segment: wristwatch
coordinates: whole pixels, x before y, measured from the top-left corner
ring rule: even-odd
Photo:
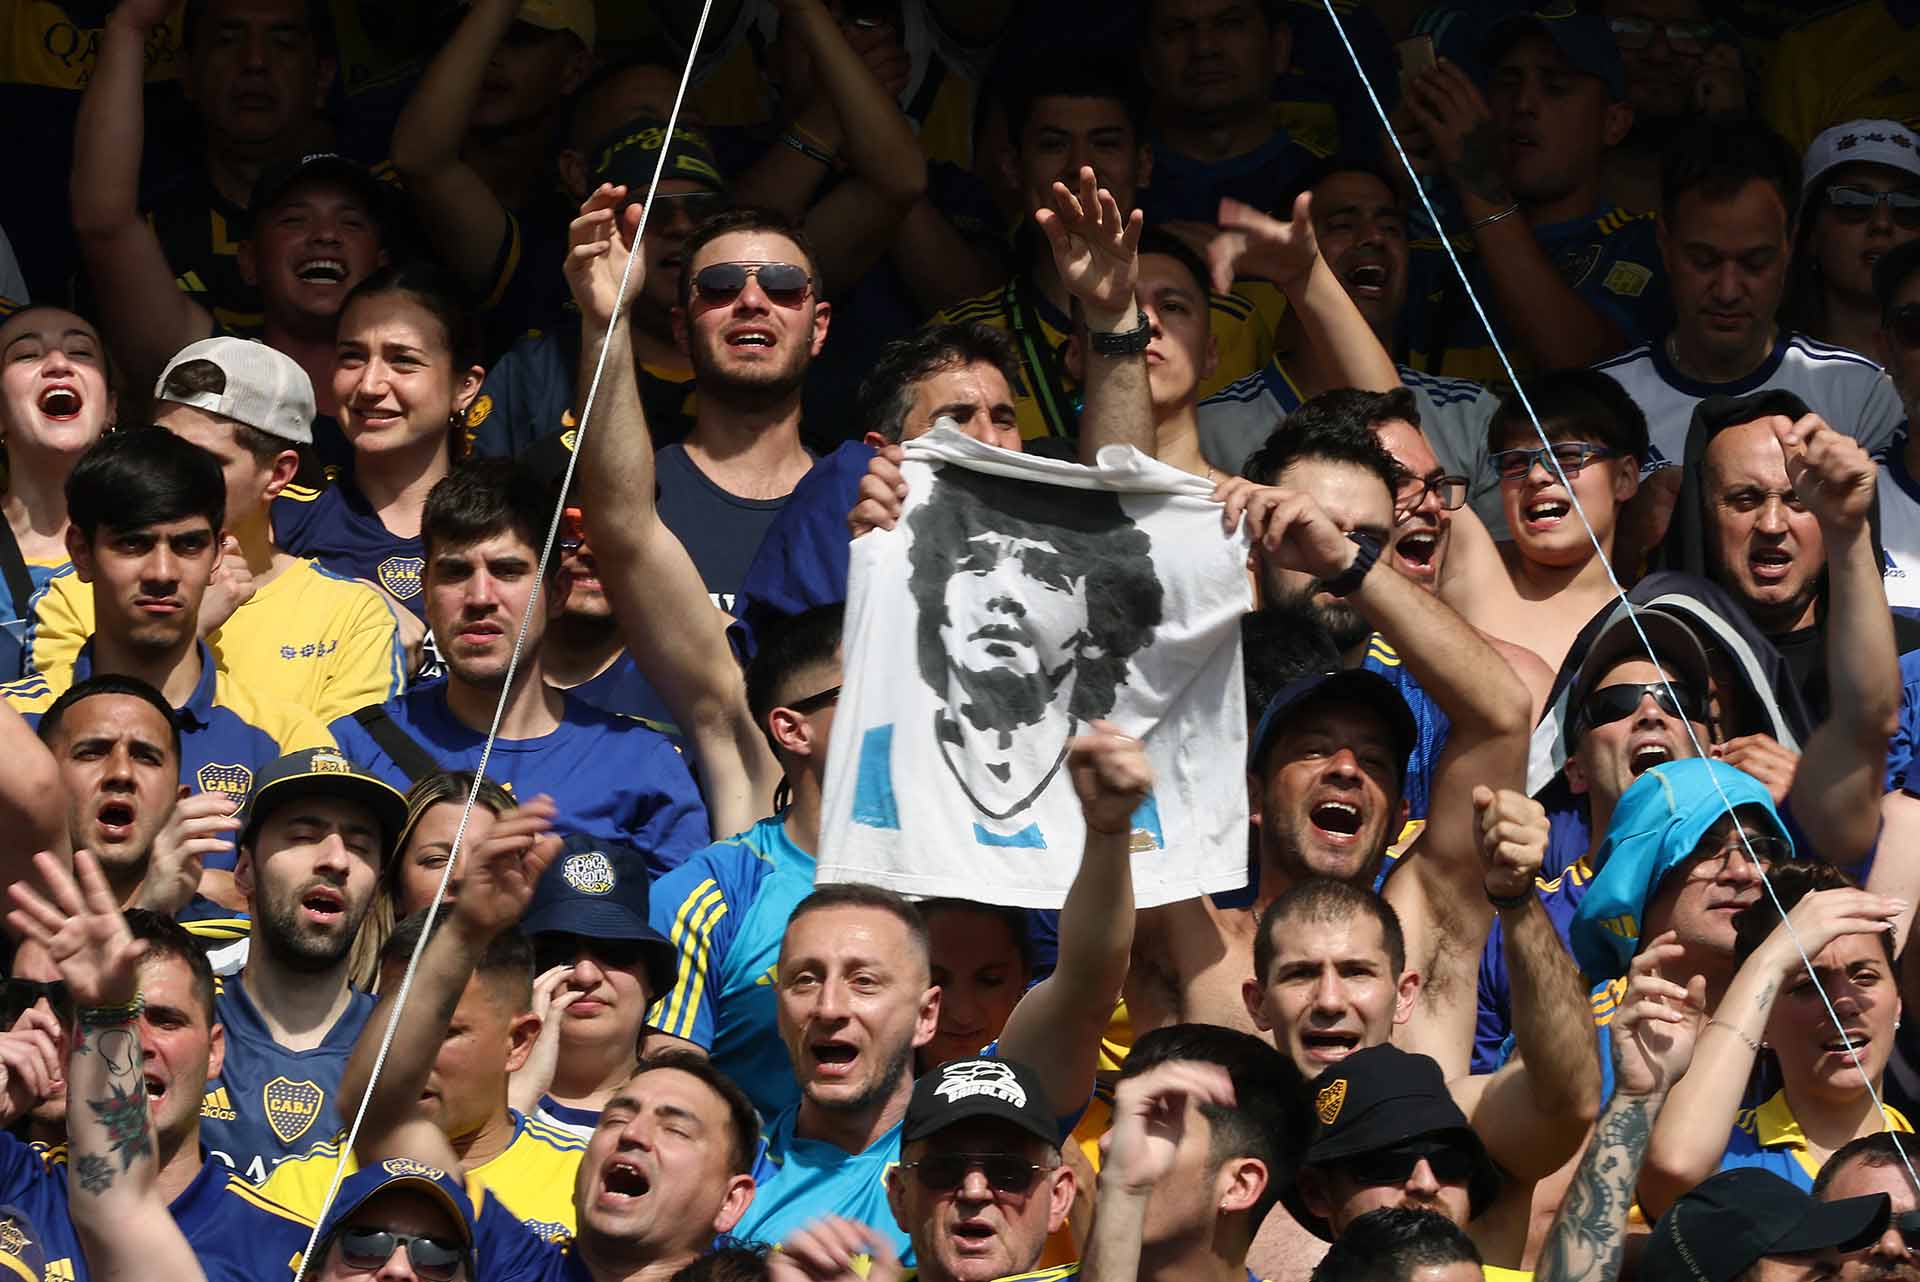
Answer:
[[[1381,554],[1382,548],[1378,540],[1366,533],[1359,531],[1351,531],[1345,536],[1356,545],[1357,555],[1351,564],[1335,578],[1322,582],[1322,590],[1337,597],[1344,597],[1356,591]]]
[[[1094,354],[1110,356],[1128,356],[1141,354],[1148,348],[1151,338],[1151,330],[1145,312],[1136,306],[1137,325],[1130,330],[1114,332],[1088,330],[1088,336],[1090,349]]]

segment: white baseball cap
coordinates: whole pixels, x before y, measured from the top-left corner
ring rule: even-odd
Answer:
[[[1858,119],[1833,126],[1820,133],[1807,148],[1803,163],[1803,182],[1800,212],[1802,219],[1819,192],[1822,180],[1828,172],[1842,165],[1854,163],[1869,163],[1887,166],[1920,177],[1920,133],[1898,122],[1884,119]]]
[[[154,387],[154,398],[205,410],[292,443],[311,445],[316,403],[311,381],[301,366],[285,354],[261,342],[220,335],[196,342],[179,350],[167,364]],[[177,395],[167,393],[167,380],[181,364],[203,360],[219,367],[225,376],[224,390]]]

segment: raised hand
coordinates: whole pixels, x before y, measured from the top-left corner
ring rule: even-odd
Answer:
[[[1093,168],[1081,167],[1077,193],[1058,181],[1051,187],[1050,204],[1035,211],[1035,219],[1048,240],[1062,284],[1087,310],[1090,327],[1098,329],[1130,319],[1138,273],[1138,243],[1143,226],[1143,214],[1137,208],[1129,215],[1122,214],[1110,192],[1097,186]]]
[[[561,838],[551,830],[556,808],[550,797],[541,794],[498,816],[476,805],[458,855],[460,892],[451,909],[453,920],[475,938],[490,940],[519,922],[543,873],[559,853]]]
[[[905,1272],[888,1239],[864,1224],[830,1214],[791,1233],[767,1259],[771,1282],[862,1282],[898,1282]],[[862,1270],[857,1263],[862,1256],[871,1260],[869,1268]]]
[[[509,1075],[509,1104],[523,1114],[532,1115],[551,1085],[556,1069],[563,1012],[584,993],[566,986],[573,969],[571,964],[551,968],[536,978],[533,989],[533,1013],[541,1019],[541,1026],[531,1050],[521,1066]]]
[[[1502,207],[1511,203],[1511,193],[1499,171],[1497,140],[1491,113],[1477,86],[1454,64],[1442,59],[1435,68],[1408,79],[1402,108],[1432,144],[1432,152],[1460,192],[1488,205]]]
[[[257,583],[243,555],[237,538],[229,534],[223,537],[220,559],[209,580],[196,621],[197,634],[203,638],[220,628],[242,606],[251,600],[257,589]]]
[[[33,857],[36,870],[51,900],[22,880],[7,888],[16,907],[6,917],[17,934],[38,944],[48,953],[78,1008],[125,1006],[139,995],[138,967],[147,945],[134,940],[98,862],[89,850],[75,851],[73,874],[53,855],[44,851]]]
[[[1088,733],[1074,737],[1069,744],[1068,769],[1089,830],[1107,833],[1129,833],[1132,827],[1132,817],[1153,786],[1153,772],[1141,740],[1128,735],[1111,722],[1100,720],[1091,723]]]
[[[1806,894],[1794,907],[1786,922],[1776,926],[1763,947],[1769,950],[1777,972],[1783,975],[1796,974],[1804,965],[1801,954],[1814,958],[1837,939],[1847,935],[1889,933],[1896,920],[1908,906],[1905,901],[1854,888],[1838,888]],[[1786,928],[1791,923],[1792,935]]]
[[[5,1096],[0,1103],[0,1126],[11,1125],[64,1085],[65,1041],[63,1029],[42,999],[21,1013],[12,1029],[0,1035],[0,1091]]]
[[[1696,1038],[1707,1013],[1705,977],[1692,976],[1684,986],[1665,978],[1661,969],[1682,962],[1686,951],[1677,941],[1677,932],[1667,931],[1646,945],[1630,964],[1628,986],[1613,1018],[1610,1041],[1614,1060],[1616,1091],[1626,1095],[1664,1094],[1684,1074],[1692,1058]]]
[[[1487,895],[1507,899],[1531,893],[1542,865],[1550,827],[1543,805],[1523,793],[1507,789],[1496,791],[1484,785],[1476,785],[1471,798],[1479,821],[1481,853],[1485,862],[1484,883]]]
[[[1852,535],[1863,529],[1875,500],[1877,471],[1866,450],[1850,437],[1831,428],[1819,415],[1809,414],[1790,424],[1784,415],[1766,419],[1785,455],[1789,480],[1804,505],[1814,514],[1824,532]]]
[[[1711,746],[1711,755],[1752,775],[1765,786],[1776,805],[1784,804],[1793,787],[1801,755],[1782,745],[1768,734],[1756,734],[1739,736]]]
[[[1112,1186],[1134,1196],[1146,1196],[1170,1173],[1188,1122],[1188,1105],[1233,1108],[1236,1095],[1226,1070],[1215,1064],[1175,1061],[1162,1064],[1138,1076],[1121,1081],[1116,1090],[1111,1125],[1101,1169],[1101,1187]]]
[[[625,294],[620,288],[630,251],[638,235],[642,204],[638,203],[622,208],[628,192],[627,187],[603,183],[583,202],[580,215],[571,223],[564,272],[574,299],[585,320],[603,327],[609,322],[617,303],[623,310],[638,295],[645,278],[645,255],[635,255]]]
[[[904,449],[899,444],[889,444],[878,448],[858,486],[858,500],[847,518],[851,536],[856,539],[875,529],[892,530],[899,521],[908,487],[899,468],[905,459]]]
[[[233,850],[233,835],[241,825],[226,796],[216,793],[197,793],[177,802],[153,843],[147,872],[132,904],[171,916],[189,903],[200,886],[205,856]]]
[[[1224,505],[1223,522],[1229,533],[1244,519],[1248,536],[1276,568],[1305,572],[1323,580],[1334,579],[1350,567],[1359,550],[1311,495],[1279,487],[1255,485],[1240,478],[1230,478],[1217,485],[1213,498]]]
[[[1209,246],[1206,254],[1215,293],[1228,293],[1236,276],[1263,278],[1284,290],[1303,284],[1320,257],[1311,217],[1311,193],[1304,192],[1295,200],[1291,220],[1281,221],[1236,200],[1222,199],[1219,212],[1220,235]]]

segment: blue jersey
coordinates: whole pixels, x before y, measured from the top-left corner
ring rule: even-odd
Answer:
[[[1756,1167],[1770,1171],[1809,1193],[1822,1165],[1810,1152],[1807,1140],[1788,1103],[1784,1088],[1758,1106],[1739,1110],[1718,1169],[1723,1171],[1743,1167]],[[1912,1126],[1901,1112],[1888,1106],[1891,1130],[1912,1134]]]
[[[201,1111],[201,1136],[211,1155],[258,1184],[278,1160],[303,1153],[334,1134],[340,1121],[339,1082],[349,1057],[377,1002],[372,995],[353,991],[346,1009],[318,1046],[307,1051],[291,1051],[277,1043],[237,976],[223,980],[215,1005],[215,1018],[225,1028],[225,1057],[219,1076],[209,1080]]]
[[[660,449],[655,456],[658,512],[661,523],[679,539],[700,573],[709,593],[721,609],[730,612],[745,576],[770,526],[788,501],[787,495],[769,499],[746,498],[728,491],[707,476],[687,454],[683,445],[673,445]]]
[[[487,772],[522,797],[550,794],[559,809],[558,829],[636,848],[647,855],[649,873],[656,876],[675,866],[710,840],[710,818],[683,757],[667,737],[638,721],[602,712],[567,694],[559,727],[545,735],[525,740],[496,739]],[[460,723],[447,708],[444,683],[414,689],[382,706],[396,725],[446,770],[477,769],[487,736]],[[405,792],[411,781],[356,719],[347,715],[331,726],[341,751],[362,768]]]
[[[1328,151],[1295,138],[1280,122],[1280,104],[1268,104],[1267,111],[1272,120],[1272,133],[1255,149],[1220,161],[1206,161],[1183,155],[1158,138],[1153,139],[1153,183],[1139,191],[1139,204],[1150,226],[1180,220],[1216,223],[1222,198],[1238,200],[1279,218],[1291,217],[1291,200],[1315,179]]]
[[[311,1232],[311,1222],[265,1197],[217,1161],[209,1160],[203,1149],[202,1168],[168,1208],[196,1255],[208,1282],[271,1282],[290,1278]],[[44,1149],[29,1145],[8,1134],[0,1134],[0,1202],[24,1210],[38,1230],[47,1264],[44,1278],[83,1282],[91,1275],[70,1217],[66,1146]]]
[[[642,720],[664,733],[672,733],[671,716],[661,698],[638,668],[630,653],[623,650],[605,670],[586,681],[569,688],[566,692],[576,699],[609,714]]]
[[[753,1174],[756,1185],[755,1196],[731,1235],[740,1240],[778,1244],[794,1231],[829,1213],[869,1226],[892,1244],[902,1263],[911,1266],[916,1262],[911,1242],[896,1220],[888,1203],[885,1184],[886,1171],[900,1162],[902,1126],[899,1122],[860,1153],[851,1153],[829,1142],[806,1139],[796,1135],[798,1103],[782,1112],[763,1135]]]
[[[307,710],[257,693],[220,672],[205,641],[196,643],[202,672],[186,703],[175,709],[181,737],[180,781],[196,792],[219,793],[230,799],[236,811],[252,790],[256,773],[282,756],[305,748],[334,746],[325,726]],[[92,675],[92,640],[81,646],[71,665],[55,665],[0,687],[0,694],[33,725],[63,692]],[[205,856],[205,867],[230,870],[235,866],[234,852]]]
[[[1484,946],[1479,975],[1478,996],[1472,1072],[1491,1073],[1508,1059],[1508,1045],[1512,1030],[1509,983],[1501,921],[1496,915]],[[1572,919],[1594,875],[1585,857],[1576,857],[1557,878],[1536,878],[1536,892],[1564,945],[1568,940]],[[1563,830],[1556,818],[1548,836],[1551,847]],[[1585,825],[1577,827],[1579,841],[1586,842]]]
[[[374,582],[424,621],[424,544],[419,537],[404,537],[390,532],[357,489],[347,484],[335,484],[319,490],[290,484],[273,502],[269,513],[277,547],[314,560],[337,575]]]
[[[574,386],[580,351],[578,313],[569,309],[550,332],[522,337],[490,368],[481,391],[465,414],[466,436],[471,454],[483,457],[515,457],[527,451],[537,440],[556,433],[570,432],[577,427]],[[683,439],[692,427],[696,408],[692,371],[640,366],[640,392],[650,434],[656,449]]]
[[[1403,786],[1403,798],[1409,807],[1408,818],[1412,821],[1424,820],[1428,815],[1434,771],[1445,746],[1450,729],[1450,720],[1427,693],[1382,634],[1374,633],[1369,640],[1362,667],[1383,676],[1397,688],[1413,715],[1417,729],[1417,739],[1408,757]]]
[[[815,858],[788,839],[782,812],[727,840],[706,847],[656,883],[650,892],[650,924],[672,941],[680,953],[675,986],[649,1011],[649,1025],[707,1048],[715,1065],[741,1086],[764,1116],[773,1116],[799,1101],[799,1092],[787,1049],[776,1028],[776,964],[784,929],[794,907],[813,889]]]
[[[784,508],[774,517],[741,581],[733,612],[751,629],[767,616],[795,615],[814,607],[846,601],[850,549],[846,516],[857,500],[859,483],[876,451],[862,442],[850,440],[819,460],[791,493]]]

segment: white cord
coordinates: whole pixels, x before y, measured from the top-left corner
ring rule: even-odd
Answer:
[[[1677,708],[1680,702],[1639,619],[1639,608],[1632,603],[1590,521],[1573,486],[1551,449],[1552,444],[1458,255],[1435,206],[1426,191],[1331,1],[1321,1],[1397,154],[1408,173],[1442,245],[1485,330],[1507,378],[1545,450],[1544,458],[1565,490],[1620,601],[1625,604],[1635,631],[1660,675],[1660,683]],[[1815,967],[1737,817],[1733,829],[1760,879],[1821,1000],[1888,1131],[1899,1129],[1870,1077],[1860,1055],[1816,973]],[[1730,817],[1736,809],[1715,771],[1706,772]],[[1914,1188],[1920,1189],[1920,1177],[1903,1147],[1895,1148]],[[1709,755],[1684,716],[1680,721],[1697,756],[1705,760]]]
[[[463,850],[463,843],[509,699],[531,620],[537,610],[566,505],[567,496],[593,412],[616,329],[622,320],[622,304],[670,151],[677,122],[714,0],[704,0],[634,237],[627,256],[606,332],[579,418],[556,505],[543,546],[532,590],[516,634],[502,688],[446,864],[396,994],[367,1086],[340,1149],[340,1155],[293,1282],[302,1282],[314,1260],[321,1228],[336,1197],[374,1091],[383,1070],[420,963]],[[615,230],[621,217],[616,209]]]

